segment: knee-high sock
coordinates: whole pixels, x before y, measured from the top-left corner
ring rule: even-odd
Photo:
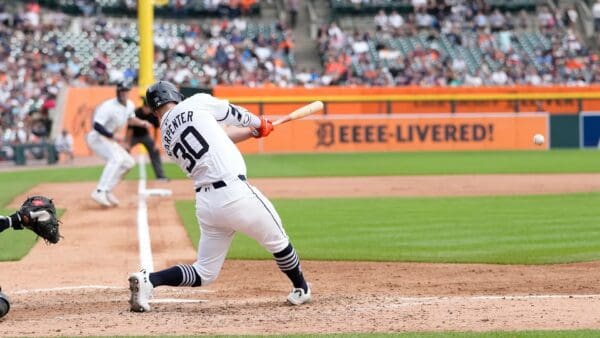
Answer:
[[[274,254],[275,259],[281,271],[285,273],[292,282],[295,288],[301,288],[305,291],[307,291],[308,287],[301,270],[300,261],[291,243],[285,248],[285,249],[279,252]]]
[[[178,265],[154,273],[150,273],[149,279],[153,286],[156,287],[161,285],[176,286],[189,286],[196,287],[201,286],[201,279],[192,265]]]

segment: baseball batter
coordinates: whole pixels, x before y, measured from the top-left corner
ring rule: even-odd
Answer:
[[[117,97],[112,99],[106,100],[97,107],[93,117],[93,129],[87,134],[86,139],[88,145],[96,154],[104,159],[106,163],[96,189],[91,194],[91,198],[103,207],[117,206],[119,201],[112,192],[113,188],[118,184],[123,176],[135,165],[135,161],[129,154],[119,143],[123,141],[115,135],[120,129],[128,123],[132,125],[148,128],[151,126],[149,122],[141,120],[135,117],[134,108],[134,103],[127,98],[132,86],[128,83],[119,83],[117,87]]]
[[[242,156],[234,143],[253,137],[266,137],[273,129],[271,122],[252,114],[245,109],[207,94],[197,94],[187,99],[170,82],[160,81],[149,87],[146,93],[147,102],[161,121],[162,144],[168,156],[193,180],[196,193],[196,214],[201,230],[197,260],[191,265],[182,264],[154,273],[143,270],[132,274],[129,279],[131,294],[130,302],[131,310],[137,312],[150,311],[149,301],[153,288],[163,285],[196,287],[212,283],[218,276],[235,233],[239,231],[254,239],[273,255],[281,271],[285,273],[294,285],[286,300],[293,305],[298,305],[311,301],[311,291],[301,271],[300,260],[286,234],[279,216],[271,203],[259,190],[248,183],[246,176],[246,167]],[[223,128],[220,124],[239,128]]]
[[[61,238],[59,231],[59,222],[56,217],[56,210],[52,201],[44,196],[34,196],[29,198],[24,202],[19,210],[9,216],[0,216],[0,232],[12,228],[15,230],[29,229],[33,231],[39,236],[43,238],[49,243],[56,244]],[[10,310],[10,299],[2,292],[0,286],[0,318],[4,317]]]

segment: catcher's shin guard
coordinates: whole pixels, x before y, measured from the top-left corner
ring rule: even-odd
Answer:
[[[9,311],[10,309],[10,302],[7,296],[0,291],[0,318],[4,317]]]

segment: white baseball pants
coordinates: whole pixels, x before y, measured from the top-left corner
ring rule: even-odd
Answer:
[[[219,274],[236,231],[242,232],[255,240],[270,253],[280,252],[288,246],[289,240],[283,228],[281,220],[271,202],[256,188],[237,178],[224,182],[228,185],[217,190],[210,185],[203,186],[200,191],[196,193],[196,215],[200,225],[201,237],[199,241],[197,260],[193,265],[201,279],[203,286],[209,284],[215,280]]]
[[[98,190],[107,191],[111,191],[120,181],[123,175],[129,171],[135,164],[133,157],[122,147],[118,143],[103,136],[93,129],[86,137],[87,144],[96,154],[104,159],[106,163],[99,181],[97,188]]]

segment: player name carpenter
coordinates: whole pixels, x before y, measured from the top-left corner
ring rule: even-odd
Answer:
[[[177,128],[183,124],[192,121],[193,115],[193,111],[189,111],[185,112],[182,112],[176,115],[169,121],[165,127],[163,134],[163,143],[166,149],[171,149],[170,147],[171,141],[172,143],[173,136]],[[169,118],[168,114],[165,118]]]
[[[490,124],[465,123],[461,124],[398,124],[395,126],[380,124],[369,125],[361,124],[347,124],[319,123],[317,130],[317,146],[330,146],[335,144],[356,143],[383,143],[394,142],[403,143],[426,142],[472,142],[493,141],[494,125]]]

